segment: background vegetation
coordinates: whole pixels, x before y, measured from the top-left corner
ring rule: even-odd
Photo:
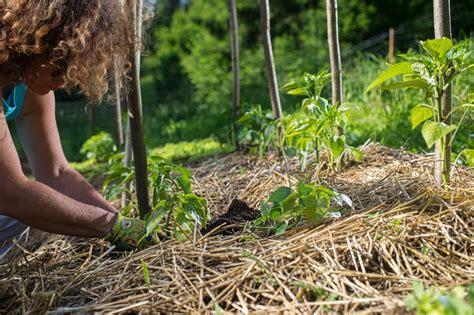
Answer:
[[[185,141],[211,139],[224,144],[229,142],[231,121],[231,79],[230,41],[227,2],[222,0],[157,0],[149,3],[158,12],[147,28],[148,44],[142,67],[142,85],[144,102],[145,136],[149,148]],[[433,37],[432,2],[420,0],[359,1],[345,0],[339,3],[339,20],[343,67],[345,99],[358,105],[361,111],[352,112],[348,132],[348,144],[357,145],[369,139],[394,147],[404,146],[410,150],[427,149],[419,133],[410,128],[410,109],[422,99],[422,95],[415,91],[395,93],[379,91],[364,95],[363,91],[384,67],[388,46],[387,32],[390,27],[396,27],[396,50],[418,49],[417,41]],[[325,0],[293,0],[272,2],[272,33],[277,71],[280,86],[306,72],[315,73],[328,66]],[[259,13],[258,2],[251,0],[237,0],[241,51],[241,72],[242,104],[261,105],[264,110],[270,108],[259,29]],[[111,105],[105,104],[94,107],[94,125],[88,124],[84,101],[58,94],[58,123],[67,157],[72,160],[81,160],[80,149],[83,142],[93,134],[101,130],[112,132]],[[453,35],[459,39],[469,37],[472,33],[474,17],[474,2],[466,0],[453,3]],[[454,150],[458,152],[465,146],[473,148],[473,122],[471,117],[459,134]],[[473,85],[474,78],[466,76],[455,84],[456,94],[462,98]],[[281,93],[283,110],[288,113],[297,108],[301,100]]]

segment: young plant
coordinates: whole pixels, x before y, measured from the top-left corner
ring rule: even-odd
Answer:
[[[344,103],[340,106],[335,106],[322,96],[323,89],[331,80],[331,76],[325,69],[316,74],[305,73],[302,78],[290,82],[282,88],[290,95],[304,96],[300,110],[294,114],[288,116],[283,119],[283,126],[284,134],[281,138],[283,147],[295,149],[298,154],[302,169],[306,168],[308,155],[314,153],[316,154],[317,163],[320,163],[320,151],[325,150],[328,157],[328,166],[331,171],[337,171],[345,153],[352,153],[356,159],[362,159],[362,154],[359,150],[347,145],[345,135],[339,135],[338,130],[346,128],[347,120],[347,111],[358,108],[351,103]]]
[[[296,191],[289,187],[281,187],[275,190],[266,201],[261,203],[261,216],[257,219],[256,224],[261,225],[265,223],[270,223],[272,231],[276,234],[283,234],[287,229],[295,226],[305,217],[311,222],[317,224],[321,223],[331,210],[331,202],[334,201],[341,206],[345,204],[352,208],[352,202],[350,198],[327,187],[313,183],[307,184],[300,181]]]
[[[450,39],[446,38],[430,40],[420,42],[424,52],[419,54],[414,53],[399,55],[407,61],[391,65],[374,80],[366,90],[366,93],[375,88],[381,86],[386,89],[391,90],[409,88],[419,89],[424,92],[428,102],[424,104],[417,104],[412,111],[412,129],[422,124],[421,133],[429,149],[436,143],[441,149],[441,172],[443,184],[448,184],[450,177],[450,161],[446,153],[450,149],[455,136],[455,132],[462,123],[469,111],[473,112],[474,106],[471,101],[465,104],[454,105],[450,111],[446,113],[442,107],[442,98],[449,88],[454,79],[461,74],[474,66],[468,42],[464,41],[454,45]],[[451,121],[453,114],[458,111],[463,111],[461,118],[456,124],[445,123]],[[383,84],[394,77],[403,77],[400,81],[389,84]]]
[[[414,310],[416,315],[436,314],[469,315],[474,313],[474,286],[471,286],[466,289],[462,287],[457,287],[445,292],[434,287],[424,288],[420,282],[415,282],[413,286],[413,291],[404,301],[406,308],[412,311]]]
[[[193,194],[191,183],[191,173],[185,168],[166,161],[162,157],[152,156],[148,158],[149,172],[148,173],[152,196],[152,208],[150,213],[145,217],[148,231],[156,230],[161,234],[172,235],[179,240],[191,239],[194,231],[197,231],[197,225],[205,227],[209,218],[206,199]],[[104,190],[108,199],[113,199],[119,196],[134,178],[134,170],[133,165],[128,168],[123,166],[121,162],[120,156],[116,156],[111,161],[112,165],[111,170],[104,182]],[[131,209],[125,209],[126,212]]]
[[[239,126],[238,141],[240,144],[248,148],[251,154],[258,154],[261,159],[267,150],[268,151],[275,148],[276,140],[276,126],[277,124],[271,112],[263,112],[261,106],[257,105],[246,110],[237,121]]]

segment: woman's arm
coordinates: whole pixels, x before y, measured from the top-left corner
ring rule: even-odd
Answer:
[[[28,90],[25,99],[24,107],[20,116],[16,121],[18,132],[34,174],[36,180],[71,198],[83,203],[102,208],[115,214],[119,212],[108,202],[87,182],[85,178],[76,171],[70,167],[64,155],[60,141],[55,116],[55,100],[53,91],[43,96],[38,95]]]
[[[0,213],[14,218],[30,226],[49,232],[70,235],[90,237],[103,237],[110,231],[115,222],[117,215],[111,212],[98,207],[85,204],[66,196],[43,184],[27,179],[22,172],[20,162],[17,154],[4,116],[2,107],[0,107]]]

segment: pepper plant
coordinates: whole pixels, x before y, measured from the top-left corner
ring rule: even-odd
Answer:
[[[253,107],[247,108],[237,121],[239,127],[238,138],[238,142],[245,147],[248,148],[251,154],[258,154],[261,159],[268,150],[275,148],[276,138],[277,123],[271,112],[264,112],[259,104]]]
[[[342,160],[346,153],[350,153],[357,159],[362,159],[362,153],[355,148],[347,145],[345,135],[339,135],[338,129],[345,129],[347,122],[347,112],[358,108],[354,104],[348,103],[344,103],[340,106],[335,106],[325,98],[322,95],[323,90],[327,84],[331,82],[331,74],[327,70],[323,70],[316,74],[312,74],[306,73],[300,78],[287,83],[283,88],[288,94],[305,97],[302,102],[300,110],[293,114],[284,117],[282,121],[283,127],[283,137],[281,137],[281,146],[287,148],[286,152],[289,152],[288,148],[295,149],[299,157],[302,169],[306,168],[308,156],[312,153],[316,154],[317,163],[320,163],[320,153],[323,149],[327,154],[328,158],[328,166],[331,171],[338,171]]]
[[[449,88],[454,79],[462,73],[473,68],[472,51],[469,47],[468,41],[463,41],[455,45],[447,38],[421,41],[422,53],[413,53],[399,55],[406,61],[391,65],[384,71],[366,88],[366,93],[373,89],[381,86],[386,89],[391,90],[409,88],[419,89],[426,94],[427,103],[416,105],[412,111],[412,129],[422,124],[421,133],[429,149],[436,143],[439,145],[441,154],[441,168],[442,180],[445,185],[449,183],[450,176],[449,172],[450,162],[446,155],[447,149],[451,147],[456,132],[468,113],[473,111],[474,107],[472,99],[465,103],[455,104],[448,113],[442,111],[442,98]],[[457,124],[447,124],[458,110],[463,112]],[[400,81],[389,84],[384,83],[395,77],[401,77]]]
[[[275,190],[269,197],[267,201],[261,203],[260,216],[256,221],[257,226],[267,223],[275,234],[282,234],[289,228],[291,228],[299,224],[303,218],[307,218],[311,222],[317,224],[321,223],[328,214],[332,211],[331,202],[334,201],[341,206],[345,204],[352,208],[352,202],[350,198],[327,187],[313,183],[306,184],[303,182],[299,182],[296,192],[290,187],[281,187]]]
[[[145,218],[147,225],[147,231],[156,231],[163,235],[172,235],[179,240],[191,239],[193,232],[198,230],[198,225],[205,227],[209,218],[206,199],[193,194],[192,190],[191,179],[192,175],[189,170],[184,167],[169,162],[160,157],[154,156],[148,157],[148,178],[150,182],[152,195],[152,208]],[[105,179],[103,189],[106,193],[107,199],[113,199],[119,196],[126,188],[132,186],[127,184],[131,182],[135,177],[134,167],[124,167],[121,161],[123,155],[116,155],[110,159],[111,166],[111,170]],[[129,211],[134,205],[132,204],[129,209],[124,210]]]

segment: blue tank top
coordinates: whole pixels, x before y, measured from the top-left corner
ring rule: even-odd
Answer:
[[[10,95],[6,100],[2,99],[4,113],[6,120],[16,119],[20,113],[22,109],[27,88],[25,84],[21,83],[14,87]]]

